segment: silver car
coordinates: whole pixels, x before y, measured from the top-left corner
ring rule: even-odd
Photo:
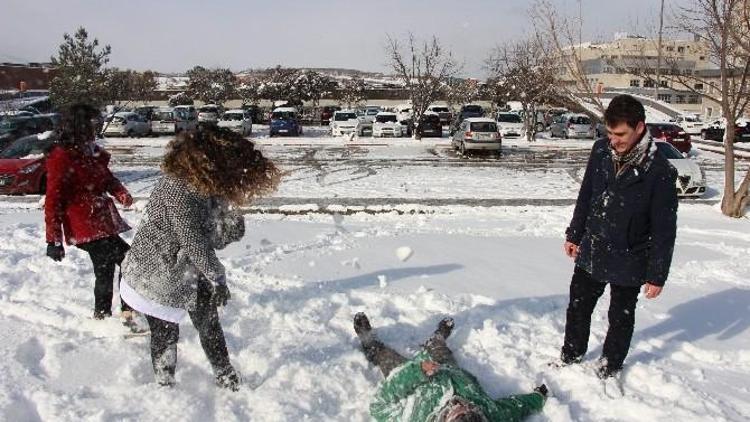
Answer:
[[[472,150],[483,151],[492,151],[499,154],[501,150],[502,140],[501,136],[498,130],[497,124],[493,119],[487,118],[469,118],[462,121],[453,135],[451,145],[463,155]]]
[[[595,134],[591,120],[586,114],[568,114],[557,115],[550,126],[550,132],[552,137],[565,138],[594,138]]]

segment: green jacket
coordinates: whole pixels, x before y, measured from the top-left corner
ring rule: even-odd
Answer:
[[[426,376],[421,369],[421,362],[431,359],[427,352],[422,351],[413,358],[394,370],[381,386],[370,406],[371,417],[380,422],[428,422],[436,419],[444,403],[453,396],[459,396],[481,408],[488,420],[492,422],[519,421],[530,414],[542,409],[545,399],[541,393],[523,394],[494,400],[489,397],[472,374],[454,365],[442,365],[437,373],[430,377]]]

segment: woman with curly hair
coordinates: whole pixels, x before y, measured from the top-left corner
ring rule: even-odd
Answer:
[[[86,104],[74,104],[64,110],[58,135],[58,141],[49,153],[46,163],[47,173],[45,212],[47,255],[55,261],[61,261],[65,255],[63,240],[69,245],[73,245],[88,253],[92,261],[95,275],[93,319],[103,319],[112,315],[113,288],[116,265],[120,265],[129,247],[127,243],[120,237],[120,233],[130,230],[129,226],[119,215],[112,198],[128,208],[132,203],[132,198],[125,187],[111,172],[108,167],[110,155],[94,143],[99,114],[96,109]],[[121,302],[121,315],[125,324],[132,326],[133,313],[125,302]]]
[[[218,386],[236,391],[240,384],[240,378],[230,362],[223,332],[216,307],[225,305],[230,297],[224,269],[215,252],[244,236],[244,218],[229,207],[245,204],[252,199],[275,190],[279,180],[279,170],[254,147],[253,143],[228,130],[214,127],[203,127],[195,132],[183,132],[169,144],[162,166],[165,175],[155,186],[130,250],[123,263],[122,296],[131,306],[145,315],[151,331],[151,358],[157,383],[164,386],[173,386],[175,382],[176,354],[180,322],[187,314],[198,332],[202,347],[212,367]]]

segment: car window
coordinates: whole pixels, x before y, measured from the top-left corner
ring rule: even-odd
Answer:
[[[154,120],[169,121],[174,120],[174,113],[172,112],[158,112],[154,113],[153,118]]]
[[[665,142],[656,142],[657,148],[660,153],[662,153],[665,158],[670,159],[685,159],[685,157],[675,148],[671,145]]]
[[[357,117],[356,113],[352,112],[353,113],[336,113],[334,119],[336,121],[346,121],[352,119],[356,119]]]
[[[290,120],[295,118],[295,114],[294,112],[284,111],[282,112],[276,111],[272,113],[272,119],[279,120]]]
[[[501,122],[510,123],[522,123],[522,120],[520,116],[515,114],[499,114],[497,120],[497,121]]]
[[[591,120],[587,117],[583,116],[574,116],[569,119],[570,123],[578,125],[589,125],[591,124]]]
[[[48,152],[52,145],[52,139],[39,140],[36,136],[32,137],[26,137],[17,140],[0,153],[0,158],[10,159],[15,158],[15,159],[33,156],[39,156]]]
[[[379,123],[396,122],[397,120],[396,116],[394,115],[379,115],[374,119]]]
[[[243,120],[243,114],[239,113],[226,113],[222,116],[222,120],[227,121],[239,121]]]
[[[446,107],[435,107],[431,108],[431,110],[437,113],[442,113],[449,112],[449,109]]]
[[[429,114],[431,115],[426,115],[422,117],[422,119],[424,122],[435,123],[440,123],[440,118],[439,116],[434,114]]]
[[[495,123],[491,122],[471,122],[471,132],[497,132],[497,127]]]
[[[468,106],[464,106],[463,109],[465,112],[478,113],[482,113],[483,110],[481,106],[475,105],[466,105]]]

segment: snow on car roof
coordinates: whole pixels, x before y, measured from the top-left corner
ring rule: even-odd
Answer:
[[[377,116],[396,116],[396,113],[390,112],[380,112],[375,115]]]
[[[278,107],[273,110],[273,112],[292,112],[296,113],[297,111],[297,109],[293,107]]]
[[[338,110],[333,113],[335,114],[352,113],[356,113],[356,111],[355,110],[351,110],[347,109],[348,110]]]
[[[226,111],[225,110],[225,114],[230,113],[237,113],[244,114],[245,112],[244,110],[240,109],[231,109]]]
[[[439,116],[439,114],[435,112],[431,111],[427,111],[422,114],[426,116],[429,115],[435,115]]]
[[[476,117],[472,118],[468,118],[464,120],[472,123],[479,122],[486,122],[495,123],[495,120],[494,120],[490,118],[479,117]]]

